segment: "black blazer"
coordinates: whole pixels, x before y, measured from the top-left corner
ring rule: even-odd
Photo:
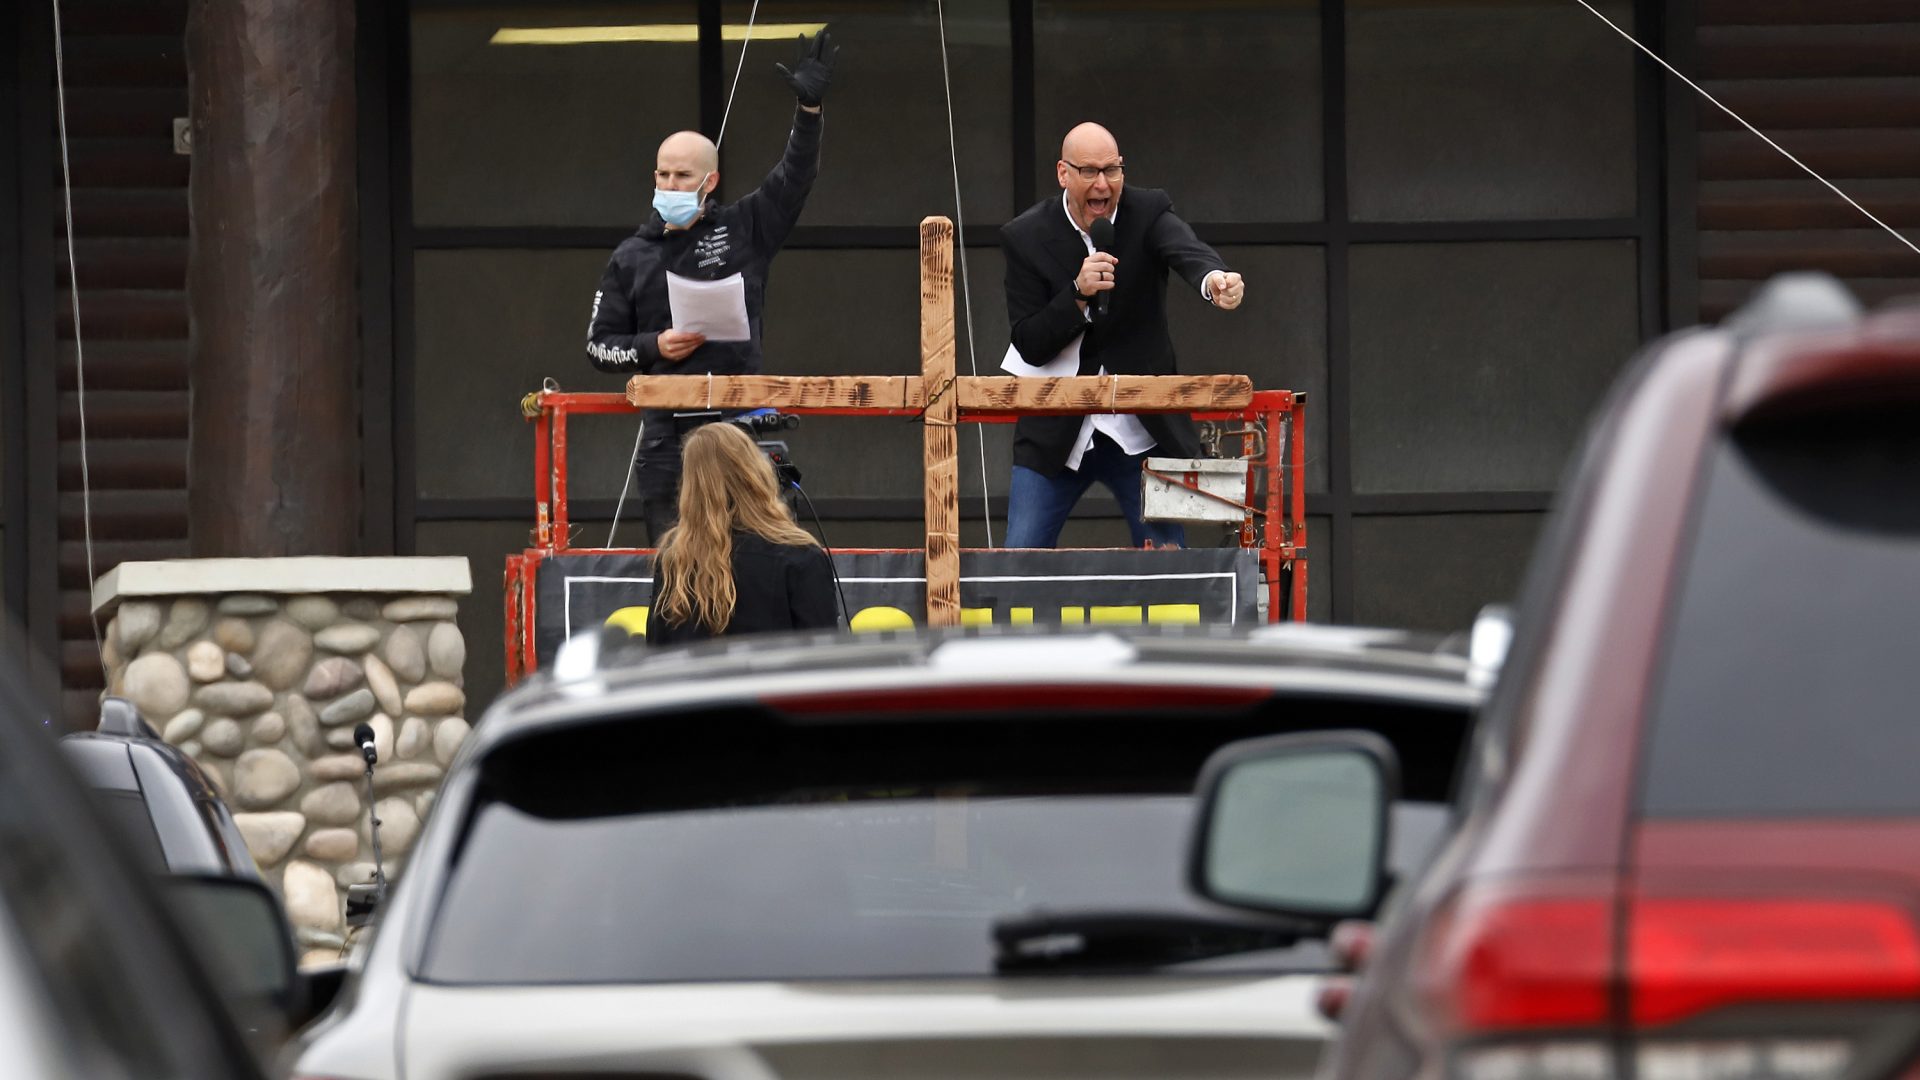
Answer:
[[[1110,374],[1161,375],[1177,373],[1174,348],[1166,323],[1166,298],[1169,270],[1177,271],[1196,293],[1209,272],[1227,269],[1224,261],[1172,212],[1171,198],[1162,190],[1129,186],[1122,188],[1113,253],[1118,260],[1114,289],[1108,292],[1108,313],[1089,324],[1078,306],[1074,279],[1088,252],[1056,193],[1001,227],[1011,343],[1028,363],[1047,363],[1082,332],[1080,375],[1095,375],[1103,365]],[[1081,416],[1021,417],[1016,426],[1014,463],[1052,477],[1063,469],[1083,420]],[[1203,452],[1191,420],[1185,414],[1141,414],[1143,424],[1166,456],[1199,457]]]
[[[721,634],[727,635],[805,629],[831,629],[840,624],[834,577],[827,553],[815,545],[778,545],[750,532],[733,533],[732,568],[737,597],[733,617]],[[668,645],[704,640],[717,636],[696,620],[685,624],[669,623],[661,614],[658,599],[675,586],[664,579],[655,581],[655,601],[647,621],[646,638],[649,645]]]

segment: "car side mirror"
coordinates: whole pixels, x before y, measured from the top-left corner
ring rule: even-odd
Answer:
[[[220,987],[246,1021],[265,1023],[268,1015],[283,1023],[303,1002],[290,925],[278,898],[260,881],[222,875],[169,875],[161,879],[171,907],[216,986]]]
[[[1386,741],[1368,732],[1349,731],[1312,733],[1245,740],[1221,748],[1203,767],[1198,788],[1197,829],[1191,848],[1190,888],[1214,902],[1241,908],[1332,920],[1369,917],[1385,891],[1390,807],[1398,794],[1398,759]]]

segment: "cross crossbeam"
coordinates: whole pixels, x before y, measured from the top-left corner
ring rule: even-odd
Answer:
[[[961,412],[971,414],[1111,411],[1130,412],[1224,410],[1245,408],[1252,400],[1251,380],[1241,375],[1201,376],[1089,376],[1049,378],[1002,376],[957,376],[950,386]],[[927,403],[922,376],[750,376],[658,375],[631,377],[626,390],[627,401],[638,407],[665,409],[720,409],[841,407],[917,414]]]

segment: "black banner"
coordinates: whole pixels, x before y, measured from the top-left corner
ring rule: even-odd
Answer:
[[[961,598],[964,624],[1107,624],[1252,622],[1258,618],[1258,563],[1256,553],[1238,548],[1159,550],[1102,549],[962,551]],[[536,586],[536,653],[543,667],[571,633],[611,623],[642,634],[653,585],[649,555],[576,553],[541,559]],[[924,553],[909,550],[834,554],[852,628],[857,631],[905,628],[925,623]]]

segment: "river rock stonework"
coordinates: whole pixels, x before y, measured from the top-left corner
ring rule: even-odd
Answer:
[[[279,594],[251,588],[242,594],[128,598],[120,604],[108,629],[109,685],[119,688],[165,738],[196,758],[230,802],[264,879],[281,891],[304,948],[336,948],[341,939],[345,885],[370,879],[373,850],[367,830],[368,785],[358,752],[337,745],[363,719],[373,727],[381,757],[374,776],[389,874],[401,870],[445,769],[468,732],[461,666],[466,645],[456,624],[457,597],[443,594]]]

